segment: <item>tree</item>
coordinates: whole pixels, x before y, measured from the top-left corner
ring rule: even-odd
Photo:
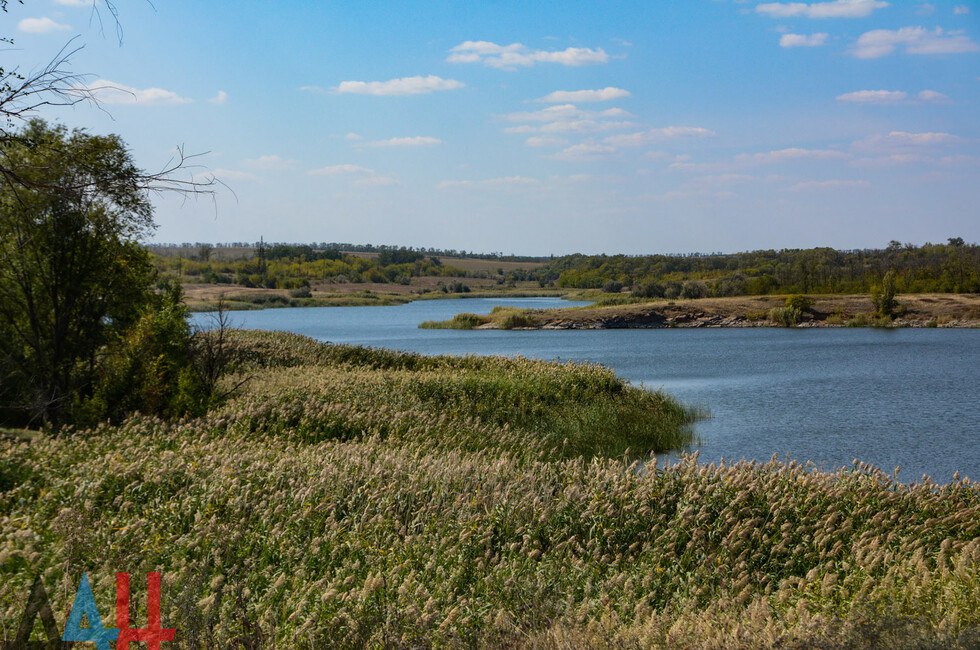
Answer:
[[[0,64],[0,142],[8,143],[17,138],[17,129],[36,117],[41,109],[53,106],[72,106],[86,102],[100,107],[98,93],[109,87],[93,87],[84,83],[90,75],[76,73],[71,68],[72,58],[83,48],[72,38],[46,64],[31,72],[22,72],[19,67],[6,67]],[[197,165],[195,159],[201,154],[186,154],[182,146],[176,148],[177,153],[156,174],[139,171],[136,177],[141,188],[156,192],[176,192],[186,195],[204,194],[213,197],[215,188],[220,182],[211,173]],[[91,0],[92,16],[102,26],[102,10],[106,11],[114,24],[117,37],[122,43],[122,31],[117,8],[112,0]],[[30,178],[20,174],[15,161],[6,160],[6,147],[0,149],[0,175],[4,182],[26,185],[32,182]],[[13,38],[0,34],[0,44],[14,44]],[[9,0],[0,0],[0,12],[7,14]],[[187,177],[178,176],[179,172],[189,172]]]
[[[880,285],[876,285],[872,291],[872,302],[877,316],[888,318],[893,318],[898,304],[896,297],[897,290],[894,270],[889,270],[883,277]]]
[[[118,136],[96,136],[33,119],[16,137],[0,140],[0,154],[16,175],[17,181],[5,177],[0,188],[0,329],[0,403],[6,412],[53,424],[68,420],[74,400],[91,393],[101,349],[135,323],[153,296],[154,272],[147,253],[138,243],[153,227],[150,201],[141,182],[143,176]]]

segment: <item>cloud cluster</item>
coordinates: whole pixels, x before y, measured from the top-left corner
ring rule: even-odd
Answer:
[[[620,108],[611,108],[599,111],[582,110],[573,104],[560,104],[535,111],[519,112],[504,115],[499,117],[509,122],[522,123],[518,126],[508,127],[503,130],[508,133],[543,133],[547,134],[564,133],[593,133],[635,127],[635,123],[628,119],[634,117],[628,112]]]
[[[481,189],[507,187],[522,187],[538,185],[540,181],[530,177],[514,175],[516,176],[511,176],[492,178],[480,180],[446,180],[439,183],[435,188],[439,190],[456,189]]]
[[[408,137],[398,137],[368,142],[363,146],[379,148],[396,148],[425,147],[443,144],[441,139],[429,136],[410,136]]]
[[[875,10],[887,7],[890,3],[878,0],[835,0],[827,2],[804,3],[798,2],[783,3],[779,2],[756,4],[756,12],[776,18],[805,17],[814,19],[837,18],[862,18],[871,15]]]
[[[891,105],[904,103],[909,101],[909,94],[903,91],[881,90],[860,90],[842,94],[836,97],[837,101],[844,103],[876,105]],[[919,92],[915,97],[919,102],[928,103],[950,103],[948,95],[936,91],[926,89]]]
[[[784,48],[803,47],[817,47],[825,44],[829,34],[821,32],[808,35],[791,33],[787,33],[782,35],[779,42],[780,46]]]
[[[570,47],[563,50],[552,51],[544,50],[533,50],[519,43],[501,45],[487,41],[465,41],[451,49],[446,61],[452,63],[479,63],[491,67],[505,69],[514,69],[520,67],[529,67],[539,63],[550,63],[568,66],[579,66],[606,63],[610,58],[603,49],[581,48]]]
[[[39,18],[27,18],[20,20],[17,27],[20,32],[35,34],[43,34],[61,31],[67,31],[71,29],[70,25],[59,23],[48,17],[41,17]]]
[[[741,154],[736,157],[736,162],[762,164],[774,164],[797,160],[819,160],[842,159],[848,156],[844,153],[839,151],[826,149],[809,149],[793,147],[761,153],[749,154]]]
[[[268,171],[286,169],[294,165],[293,161],[284,159],[275,153],[268,155],[263,155],[256,158],[248,159],[243,160],[243,164],[253,169]]]
[[[142,89],[103,79],[99,79],[78,88],[79,90],[89,93],[102,103],[109,105],[140,105],[144,106],[157,105],[176,105],[189,103],[194,100],[183,97],[172,91],[160,88],[152,87]]]
[[[379,187],[395,185],[399,184],[397,179],[379,174],[372,169],[352,164],[337,164],[309,170],[308,174],[312,176],[337,177],[345,177],[353,179],[353,184],[362,187]]]
[[[860,36],[852,49],[853,56],[864,59],[878,58],[892,54],[900,47],[906,54],[919,55],[954,54],[980,51],[980,46],[966,35],[958,31],[948,32],[938,27],[930,30],[920,26],[906,27],[895,30],[879,29],[866,32]]]
[[[446,79],[433,75],[396,78],[385,81],[343,81],[331,91],[340,94],[358,94],[378,96],[397,96],[427,94],[440,91],[454,90],[464,87],[464,83],[451,79]],[[303,86],[301,90],[320,91],[323,89],[313,86]]]
[[[842,179],[832,179],[828,180],[821,180],[805,181],[794,184],[790,189],[794,191],[824,190],[831,189],[852,188],[866,188],[871,186],[870,182],[866,180]]]
[[[607,87],[602,89],[592,90],[564,91],[555,91],[545,96],[535,100],[540,103],[585,103],[610,101],[630,97],[631,93],[624,89],[613,87]]]
[[[632,147],[643,146],[679,138],[701,138],[715,136],[715,132],[702,127],[682,126],[670,126],[649,129],[644,131],[612,136],[603,139],[605,143],[619,147]]]

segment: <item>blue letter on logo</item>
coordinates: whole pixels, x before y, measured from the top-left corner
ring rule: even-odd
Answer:
[[[95,601],[94,597],[87,575],[83,575],[75,597],[62,639],[68,642],[94,642],[98,650],[110,650],[110,641],[116,641],[120,631],[116,628],[104,628]],[[89,628],[81,628],[83,614],[87,619]]]

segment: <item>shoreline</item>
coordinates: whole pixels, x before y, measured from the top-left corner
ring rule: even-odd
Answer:
[[[906,294],[898,296],[899,308],[897,315],[891,320],[875,318],[870,298],[864,295],[812,296],[813,308],[799,315],[799,321],[790,326],[773,320],[770,311],[784,306],[787,297],[771,295],[667,301],[662,300],[620,305],[601,305],[543,310],[497,310],[487,315],[464,314],[450,321],[421,324],[422,328],[544,330],[710,328],[743,328],[766,327],[819,328],[864,327],[901,328],[980,328],[980,294]]]

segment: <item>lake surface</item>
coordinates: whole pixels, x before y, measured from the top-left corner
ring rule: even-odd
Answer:
[[[498,304],[537,308],[583,304],[551,298],[429,300],[388,307],[291,308],[231,313],[235,327],[286,330],[333,342],[359,344],[432,354],[497,354],[603,363],[635,383],[669,392],[681,400],[709,408],[712,418],[696,426],[701,439],[700,456],[703,461],[748,459],[768,460],[774,453],[830,469],[861,459],[890,472],[899,466],[901,480],[918,480],[924,473],[939,481],[948,481],[955,471],[980,481],[980,330],[924,329],[688,329],[556,331],[499,331],[419,330],[416,325],[425,320],[445,320],[460,312],[486,313]],[[208,314],[194,314],[193,322],[207,326]]]

